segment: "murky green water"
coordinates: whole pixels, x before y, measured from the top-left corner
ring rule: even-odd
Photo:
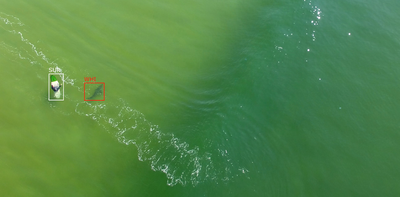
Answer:
[[[396,196],[400,195],[399,122],[400,112],[398,87],[400,72],[400,15],[397,9],[400,5],[397,1],[378,2],[370,1],[354,2],[300,1],[175,1],[0,1],[0,162],[0,196]],[[55,102],[48,101],[48,80],[49,68],[60,68],[64,74],[64,101]],[[105,82],[105,101],[83,101],[85,77],[96,77],[96,82]],[[90,86],[87,91],[90,98],[98,86]]]

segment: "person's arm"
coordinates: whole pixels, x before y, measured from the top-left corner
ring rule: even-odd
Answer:
[[[57,87],[52,86],[50,87],[54,90],[53,91],[57,92],[61,87],[61,85]]]

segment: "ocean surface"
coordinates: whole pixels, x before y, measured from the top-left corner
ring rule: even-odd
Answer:
[[[150,0],[146,1],[124,0],[68,0],[0,0],[0,196],[189,196],[229,197],[233,196],[270,197],[377,197],[392,197],[400,195],[400,0],[375,1],[272,0]],[[49,71],[58,69],[64,75],[62,101],[49,101]],[[96,93],[96,86],[84,85],[86,77],[96,77],[96,82],[104,82],[105,91]],[[105,101],[84,101],[84,95],[101,100],[105,94]]]

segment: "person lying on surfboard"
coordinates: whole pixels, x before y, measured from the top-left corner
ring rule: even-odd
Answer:
[[[60,84],[59,83],[54,75],[51,75],[50,80],[51,78],[51,87],[55,94],[56,99],[57,98],[60,98],[60,88],[63,86]]]

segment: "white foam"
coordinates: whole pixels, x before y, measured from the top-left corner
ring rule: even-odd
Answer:
[[[113,106],[97,104],[85,102],[77,103],[75,111],[77,114],[88,116],[101,125],[109,132],[115,136],[122,143],[128,145],[132,144],[136,146],[138,151],[138,159],[141,161],[150,161],[151,169],[155,171],[159,171],[165,173],[167,178],[167,184],[171,186],[178,184],[185,185],[189,183],[195,186],[199,183],[206,181],[223,181],[231,179],[233,175],[229,166],[222,168],[215,168],[213,161],[213,155],[208,152],[200,153],[200,147],[196,146],[192,146],[178,138],[174,134],[168,133],[164,133],[160,131],[158,125],[154,125],[148,121],[142,113],[127,106],[124,101],[120,99],[121,106]],[[220,152],[219,157],[224,158],[230,162],[228,151],[224,150]],[[113,117],[108,116],[106,111],[118,109],[118,113]],[[221,180],[216,177],[223,177]]]
[[[197,146],[192,146],[171,133],[165,133],[160,130],[158,125],[153,124],[147,120],[142,113],[129,107],[123,99],[120,99],[118,105],[109,105],[94,103],[69,100],[71,102],[76,102],[75,113],[82,116],[82,118],[88,117],[114,136],[122,143],[128,145],[136,145],[138,152],[138,159],[141,161],[149,161],[152,170],[165,173],[167,178],[167,184],[171,186],[178,184],[184,185],[189,184],[194,186],[202,182],[209,181],[219,182],[229,180],[238,174],[232,172],[233,165],[226,149],[222,152],[215,150],[214,154],[206,151]],[[22,60],[27,61],[32,65],[38,65],[47,68],[51,66],[61,69],[58,64],[48,58],[40,49],[27,39],[23,30],[19,30],[16,28],[24,25],[18,18],[0,12],[0,21],[9,26],[9,32],[19,37],[20,41],[28,46],[19,48],[10,45],[2,41],[0,46],[4,48],[9,52]],[[63,83],[82,91],[80,87],[75,84],[76,79],[71,78],[67,74]],[[49,103],[50,107],[55,108],[55,104]],[[40,79],[40,70],[36,73]]]

